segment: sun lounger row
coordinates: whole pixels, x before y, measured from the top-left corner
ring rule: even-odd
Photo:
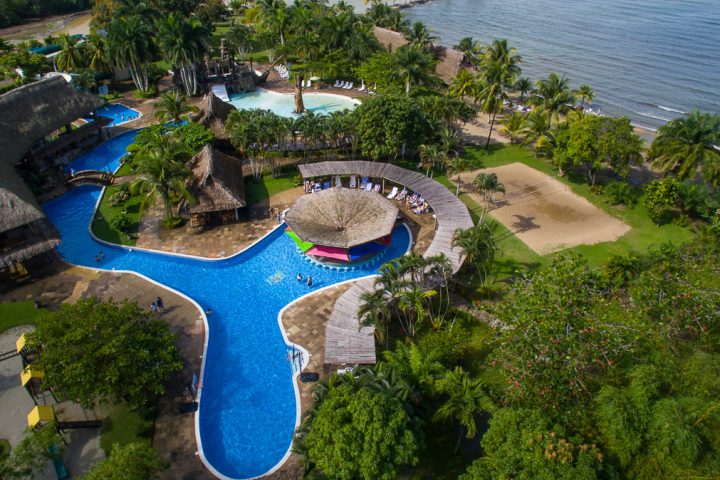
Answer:
[[[352,89],[355,83],[351,82],[347,82],[339,80],[336,80],[335,85],[334,83],[333,88]]]
[[[312,81],[310,80],[306,80],[308,81],[303,80],[302,82],[301,80],[301,88],[305,89],[306,88],[311,88],[312,86]]]
[[[288,71],[286,66],[284,65],[276,65],[274,68],[283,79],[288,79],[289,77],[289,71]]]

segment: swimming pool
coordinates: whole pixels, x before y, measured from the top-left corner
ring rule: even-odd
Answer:
[[[69,162],[65,169],[69,172],[71,168],[76,172],[84,170],[98,170],[113,173],[119,168],[121,158],[127,153],[126,148],[134,142],[139,130],[134,130],[122,134],[100,145],[89,152]]]
[[[258,87],[254,92],[230,95],[230,103],[239,109],[259,109],[270,110],[280,116],[291,118],[297,115],[293,111],[295,107],[293,95],[266,90]],[[355,108],[360,102],[350,98],[339,95],[318,93],[303,93],[303,100],[306,109],[316,114],[328,114],[332,112]]]
[[[142,114],[138,111],[119,103],[115,103],[113,104],[108,104],[98,109],[96,113],[101,116],[111,118],[112,122],[107,126],[116,126],[139,118]],[[89,121],[89,118],[85,119]]]
[[[213,313],[206,319],[209,328],[202,384],[202,397],[196,419],[197,435],[204,461],[215,473],[228,478],[249,478],[261,475],[274,468],[287,454],[298,419],[295,390],[288,355],[289,346],[285,343],[277,318],[279,311],[290,302],[310,292],[340,282],[375,273],[378,265],[351,270],[332,270],[305,261],[292,240],[279,228],[247,250],[227,259],[212,261],[110,246],[92,239],[87,228],[102,190],[94,186],[83,186],[72,190],[43,206],[49,218],[58,229],[62,239],[58,252],[70,263],[96,268],[136,272],[192,298],[204,310],[211,307]],[[407,228],[397,228],[393,235],[391,245],[383,256],[385,261],[401,256],[409,249],[410,237]],[[313,288],[295,280],[297,273],[313,277]],[[100,249],[106,253],[105,259],[99,264],[94,258]]]

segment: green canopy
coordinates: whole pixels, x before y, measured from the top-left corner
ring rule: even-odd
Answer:
[[[290,230],[286,230],[286,234],[294,241],[303,253],[310,249],[314,247],[314,244],[301,240],[299,236],[294,232]]]

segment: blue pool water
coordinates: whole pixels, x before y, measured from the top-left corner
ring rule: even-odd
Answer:
[[[97,268],[133,271],[181,292],[198,302],[203,309],[211,308],[213,313],[208,318],[209,336],[198,421],[201,445],[207,462],[218,472],[229,478],[247,478],[261,475],[275,466],[285,455],[290,445],[296,421],[296,402],[288,353],[277,319],[278,312],[290,302],[312,291],[343,281],[375,273],[377,266],[350,271],[330,270],[306,261],[288,236],[278,229],[244,252],[225,260],[211,261],[127,249],[100,243],[89,235],[88,226],[101,191],[98,187],[84,185],[44,205],[45,212],[60,232],[62,241],[57,251],[70,263]],[[410,238],[407,228],[397,228],[393,236],[391,245],[383,255],[383,261],[402,256],[409,248]],[[297,273],[313,277],[312,289],[295,280]],[[99,263],[94,260],[100,250],[106,253],[105,259]]]
[[[107,117],[112,119],[112,122],[107,126],[115,126],[138,118],[142,115],[138,111],[118,103],[113,104],[108,104],[98,109],[96,113],[101,116]]]
[[[66,168],[68,172],[72,169],[77,172],[84,170],[98,170],[113,173],[119,168],[121,159],[126,153],[127,146],[133,143],[136,136],[139,130],[134,130],[125,133],[105,142],[86,154],[81,156],[70,162]]]
[[[294,95],[275,92],[259,88],[253,92],[230,95],[230,103],[239,109],[244,109],[248,110],[255,109],[271,110],[278,115],[290,118],[296,116],[293,112],[294,107]],[[332,112],[355,108],[357,102],[349,98],[338,95],[315,93],[303,93],[303,100],[306,109],[316,114],[328,114]]]

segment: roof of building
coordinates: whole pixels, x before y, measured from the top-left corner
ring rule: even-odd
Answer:
[[[197,122],[212,130],[217,137],[224,137],[224,125],[230,113],[237,108],[219,98],[212,92],[205,95],[202,100],[199,113],[194,119]]]
[[[440,46],[433,46],[435,54],[439,61],[436,67],[436,72],[445,82],[449,82],[457,73],[462,67],[465,56],[463,53],[457,50]],[[393,51],[408,43],[402,33],[380,27],[374,27],[374,35],[380,44]]]
[[[241,160],[214,149],[208,143],[188,164],[191,171],[191,175],[187,185],[188,189],[195,199],[195,205],[184,204],[183,213],[188,214],[196,214],[221,211],[232,210],[246,206],[244,180],[242,173],[242,164]]]
[[[300,197],[286,214],[285,221],[302,240],[317,245],[342,248],[349,248],[367,243],[390,234],[397,218],[398,208],[378,193],[355,189],[336,187]]]
[[[3,147],[2,155],[4,161],[13,165],[17,163],[36,141],[67,125],[73,121],[94,111],[106,102],[95,95],[78,91],[60,76],[41,80],[12,90],[0,96],[0,143]]]

